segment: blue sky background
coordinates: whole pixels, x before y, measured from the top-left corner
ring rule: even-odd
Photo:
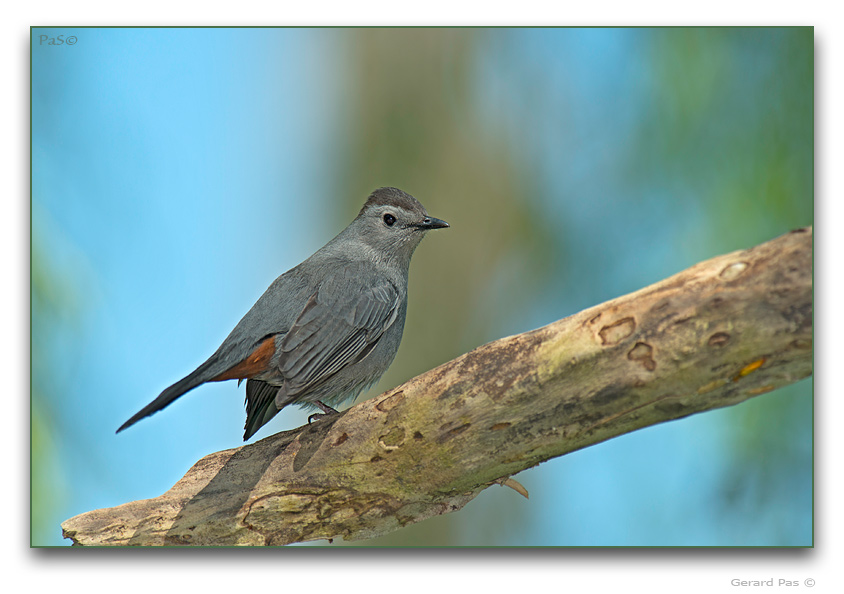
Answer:
[[[165,410],[115,437],[114,431],[124,420],[205,359],[275,277],[301,261],[342,228],[351,203],[362,203],[366,194],[344,195],[342,163],[367,147],[356,145],[354,84],[366,30],[216,29],[34,29],[32,40],[32,253],[51,288],[51,298],[33,303],[33,353],[33,407],[36,442],[33,447],[33,485],[49,473],[52,497],[33,496],[33,545],[63,545],[58,523],[81,512],[160,495],[207,453],[241,445],[244,391],[232,382],[202,386]],[[532,183],[511,198],[514,209],[539,213],[540,258],[520,244],[504,254],[483,286],[463,339],[440,338],[443,361],[487,340],[536,327],[664,278],[705,258],[744,248],[812,222],[812,80],[789,74],[812,56],[812,38],[778,28],[690,34],[664,29],[502,29],[484,33],[470,62],[470,112],[506,140],[514,166],[524,169]],[[807,545],[812,543],[811,380],[740,405],[636,432],[543,464],[518,476],[532,493],[529,504],[503,489],[491,488],[459,513],[425,522],[449,528],[452,544],[573,545]],[[372,178],[367,189],[392,183],[415,193],[435,216],[470,227],[466,196],[434,197],[396,180]],[[426,268],[439,252],[432,238],[420,247],[410,285],[420,298]],[[307,415],[286,409],[258,437],[300,425]],[[545,258],[549,267],[520,296],[525,261]],[[454,225],[440,247],[459,255],[470,229]],[[40,43],[40,35],[76,35],[75,46],[53,47]],[[519,520],[496,531],[484,525],[503,511]],[[461,131],[466,122],[457,117],[443,126]],[[414,340],[408,325],[400,358]],[[514,312],[509,304],[520,299],[527,305]],[[752,432],[760,423],[778,430]]]
[[[75,479],[65,487],[71,497],[94,507],[151,496],[170,487],[194,460],[210,452],[238,445],[237,431],[242,422],[242,400],[232,385],[212,384],[202,395],[206,405],[179,412],[158,430],[113,435],[121,418],[206,358],[276,275],[301,261],[326,238],[304,233],[298,222],[326,207],[315,202],[320,195],[317,152],[322,131],[308,84],[308,55],[319,51],[306,31],[195,29],[63,29],[81,39],[72,52],[52,52],[33,46],[33,235],[44,242],[50,264],[64,276],[79,319],[48,347],[62,368],[55,370],[54,385],[61,393],[61,409],[50,411],[59,431],[64,474]],[[290,79],[302,88],[290,93]]]

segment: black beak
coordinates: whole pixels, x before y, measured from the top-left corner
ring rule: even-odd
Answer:
[[[422,222],[418,224],[418,227],[428,230],[429,229],[433,229],[446,228],[450,226],[446,221],[432,217],[426,217]]]

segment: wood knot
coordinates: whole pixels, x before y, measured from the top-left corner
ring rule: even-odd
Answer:
[[[749,266],[747,262],[736,262],[727,266],[721,271],[720,276],[723,280],[728,281],[733,280],[741,275]]]
[[[471,425],[470,423],[466,422],[461,424],[451,423],[446,423],[440,427],[440,434],[437,438],[437,443],[442,443],[449,439],[458,435],[468,429]]]
[[[397,449],[404,442],[405,436],[405,430],[401,427],[393,427],[387,434],[380,436],[378,444],[386,451],[392,451]]]
[[[382,412],[388,412],[394,408],[402,402],[405,398],[402,390],[394,393],[384,399],[375,406],[376,409]]]
[[[637,342],[635,346],[629,352],[627,356],[629,360],[638,362],[649,371],[654,371],[657,365],[652,356],[653,352],[653,348],[649,344],[642,342]]]
[[[711,347],[721,347],[728,343],[731,337],[728,333],[723,332],[719,332],[712,335],[708,340],[708,345]]]
[[[636,323],[633,317],[626,317],[602,328],[599,332],[603,346],[608,346],[613,345],[618,343],[632,334],[636,327]]]

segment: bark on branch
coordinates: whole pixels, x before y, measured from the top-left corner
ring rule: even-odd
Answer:
[[[491,484],[543,461],[646,426],[737,403],[794,382],[812,374],[812,227],[795,231],[754,248],[711,259],[653,285],[530,332],[488,343],[332,418],[203,458],[170,490],[159,497],[81,514],[62,523],[64,537],[85,545],[273,545],[340,537],[349,540],[371,538],[432,516],[458,510]]]

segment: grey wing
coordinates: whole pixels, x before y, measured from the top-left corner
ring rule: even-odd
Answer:
[[[303,393],[318,385],[346,366],[360,361],[374,348],[381,337],[396,319],[400,305],[399,291],[389,282],[385,280],[370,288],[348,287],[344,290],[331,292],[321,289],[312,295],[301,313],[280,345],[281,355],[278,365],[285,380],[284,386],[286,394],[292,396]]]

